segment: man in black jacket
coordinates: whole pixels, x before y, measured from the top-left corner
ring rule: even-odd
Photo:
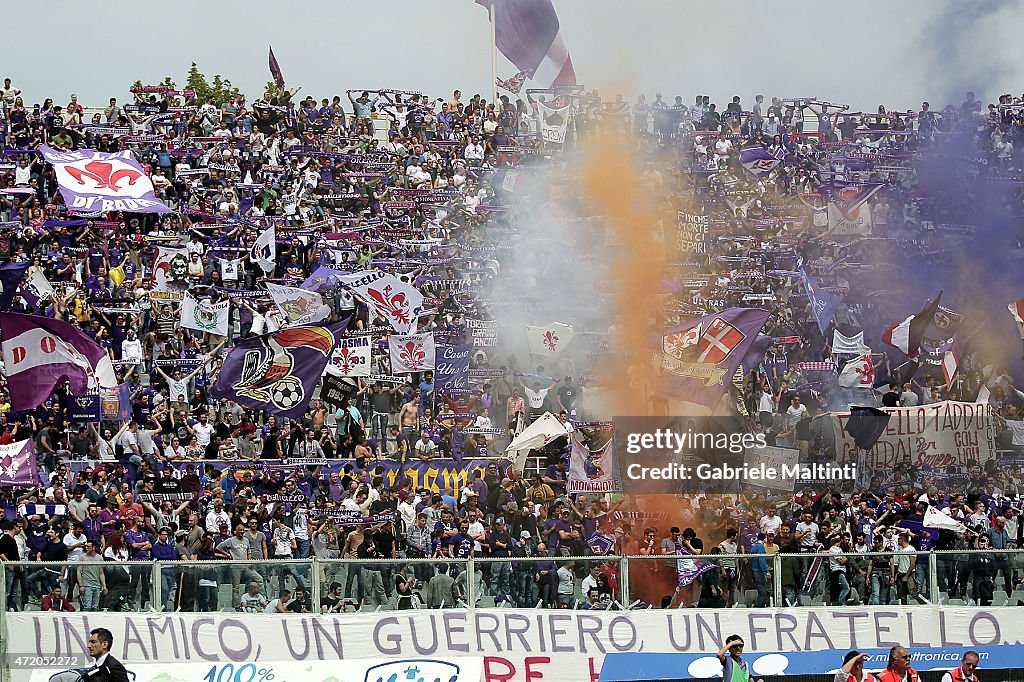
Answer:
[[[124,665],[109,653],[113,642],[112,632],[105,628],[98,628],[91,631],[87,645],[89,653],[95,660],[93,667],[83,672],[85,679],[89,682],[128,682],[128,675]]]

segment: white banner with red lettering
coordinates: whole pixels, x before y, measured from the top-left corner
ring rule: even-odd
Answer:
[[[424,333],[409,335],[389,335],[388,342],[392,374],[411,373],[435,369],[436,360],[436,347],[433,333]]]
[[[891,415],[885,431],[868,453],[866,464],[870,470],[891,470],[899,463],[906,463],[916,467],[927,465],[934,467],[965,466],[969,461],[982,462],[994,456],[995,446],[995,432],[990,408],[987,404],[946,401],[920,406],[896,408],[880,408]],[[853,436],[845,430],[850,413],[833,413],[832,417],[837,461],[858,461],[857,450]]]
[[[253,682],[271,679],[312,682],[339,678],[338,668],[319,663],[379,658],[413,667],[420,660],[458,661],[462,657],[483,657],[483,682],[597,681],[606,652],[716,652],[731,633],[744,639],[748,653],[887,648],[899,643],[913,648],[1019,644],[1019,607],[959,608],[931,606],[879,607],[686,610],[592,611],[513,609],[446,609],[327,615],[219,613],[5,612],[8,660],[18,656],[39,661],[28,668],[10,664],[12,682],[45,682],[54,671],[84,666],[46,663],[55,656],[84,661],[89,630],[103,626],[113,633],[112,655],[137,675],[136,682],[154,682],[158,679],[202,680],[213,670],[213,678]],[[365,680],[361,672],[344,679]]]

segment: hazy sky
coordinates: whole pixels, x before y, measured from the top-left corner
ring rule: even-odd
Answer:
[[[698,3],[693,0],[554,0],[579,81],[607,95],[663,92],[666,99],[680,94],[690,104],[695,93],[709,94],[721,107],[736,93],[748,107],[754,96],[811,97],[850,104],[857,109],[918,107],[924,97],[937,109],[973,88],[983,100],[992,101],[1001,92],[1024,92],[1024,44],[1013,33],[1024,21],[1024,3],[1007,0],[868,0],[855,3],[781,3],[756,0]],[[230,0],[120,1],[45,0],[45,12],[30,2],[5,7],[4,70],[32,103],[51,95],[62,106],[75,91],[85,105],[101,105],[110,95],[125,99],[131,82],[156,83],[171,74],[181,87],[192,60],[209,76],[220,72],[254,99],[268,79],[267,46],[272,43],[287,82],[318,98],[366,87],[424,90],[434,96],[448,96],[456,86],[469,94],[491,92],[488,13],[471,0],[390,0],[386,2]],[[499,76],[511,76],[516,69],[499,54]]]

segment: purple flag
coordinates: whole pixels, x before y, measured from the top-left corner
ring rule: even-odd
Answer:
[[[455,345],[447,344],[436,344],[434,378],[436,392],[442,394],[448,393],[450,389],[468,389],[468,380],[470,360],[472,349],[472,344]]]
[[[807,273],[802,265],[800,271],[807,295],[810,301],[820,330],[823,336],[832,322],[840,301],[836,295],[826,290],[821,289],[813,277]]]
[[[138,163],[131,151],[106,153],[91,149],[63,152],[41,144],[39,148],[47,162],[53,165],[62,196],[70,210],[84,213],[99,211],[107,212],[118,211],[141,213],[167,213],[173,211],[156,198],[152,181]]]
[[[659,394],[667,398],[711,406],[717,405],[745,356],[770,315],[769,311],[751,308],[733,308],[688,322],[683,325],[667,331],[662,338],[661,358],[661,380],[656,389]]]
[[[38,484],[38,467],[35,454],[34,442],[30,439],[14,443],[0,445],[0,486],[32,486]]]
[[[678,587],[684,587],[692,584],[699,579],[701,575],[717,568],[715,564],[708,560],[689,558],[693,556],[691,552],[680,543],[676,543],[676,554],[682,556],[676,561],[677,579],[677,583]]]
[[[68,381],[73,395],[84,396],[93,388],[112,388],[118,384],[110,357],[105,350],[74,326],[54,319],[13,313],[0,313],[0,340],[12,402],[12,409],[16,411],[32,409],[43,403],[61,383]]]
[[[279,64],[274,54],[271,45],[269,52],[269,69],[279,89],[283,90],[285,86],[285,81]]]
[[[231,400],[241,405],[288,417],[301,417],[305,412],[318,382],[323,375],[332,352],[347,327],[349,319],[324,326],[310,325],[293,327],[269,334],[241,340],[228,354],[210,394],[215,397]]]
[[[739,157],[741,165],[754,175],[763,176],[769,175],[782,161],[771,154],[762,146],[758,145],[754,145],[749,147],[742,149]]]
[[[0,285],[2,285],[2,289],[0,289],[0,310],[5,310],[9,309],[18,290],[18,287],[29,265],[29,262],[14,263],[16,262],[5,262],[0,264]]]
[[[576,85],[576,78],[570,55],[561,35],[559,21],[551,0],[502,0],[498,3],[491,0],[476,0],[477,4],[488,7],[494,4],[496,45],[500,52],[521,71],[533,72],[532,79],[543,87]]]
[[[773,343],[772,337],[759,334],[754,342],[745,354],[741,364],[742,364],[744,376],[748,375],[759,367],[764,359],[767,351]]]

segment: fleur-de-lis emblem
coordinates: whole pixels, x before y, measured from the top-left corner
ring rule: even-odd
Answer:
[[[417,368],[422,365],[426,357],[421,345],[413,341],[409,341],[400,347],[399,356],[408,367],[413,368]]]
[[[349,373],[353,368],[353,356],[350,349],[347,347],[338,348],[338,358],[336,361],[336,365],[338,365],[343,373]]]
[[[544,333],[543,341],[544,345],[549,351],[554,352],[556,349],[559,338],[553,331],[549,330]]]
[[[116,192],[121,190],[120,183],[126,179],[129,186],[134,184],[143,175],[137,171],[130,169],[122,169],[115,172],[111,163],[102,161],[91,161],[81,169],[70,165],[65,169],[80,185],[86,185],[86,178],[96,183],[95,189],[109,189]]]
[[[402,324],[409,324],[411,320],[405,293],[401,292],[393,293],[393,289],[391,285],[386,285],[382,292],[372,288],[367,289],[368,294],[375,302],[375,306],[379,312],[382,312]]]

